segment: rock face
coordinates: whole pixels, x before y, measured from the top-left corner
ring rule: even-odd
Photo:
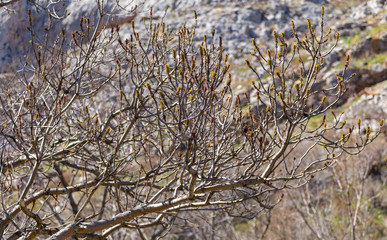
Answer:
[[[164,16],[165,10],[169,6],[168,12],[165,16],[165,21],[172,28],[177,28],[186,23],[190,25],[194,24],[193,10],[197,11],[198,17],[195,41],[202,41],[204,34],[210,42],[212,29],[216,30],[215,40],[221,35],[223,39],[223,45],[230,54],[230,59],[238,66],[242,64],[246,56],[252,49],[249,39],[253,38],[265,48],[270,46],[273,29],[284,33],[285,38],[292,38],[292,32],[289,22],[294,19],[297,31],[307,31],[306,17],[310,18],[314,26],[318,28],[320,16],[320,4],[326,4],[325,19],[325,26],[340,31],[341,35],[348,38],[366,31],[383,23],[379,34],[371,36],[367,35],[354,45],[346,48],[341,43],[325,60],[324,76],[321,84],[335,84],[334,74],[338,71],[329,68],[337,66],[347,53],[351,54],[352,58],[365,58],[377,54],[384,54],[387,50],[387,32],[386,28],[387,14],[387,5],[385,0],[379,0],[359,1],[351,7],[339,7],[339,1],[329,0],[301,0],[289,2],[284,0],[255,1],[251,0],[168,0],[164,1],[152,0],[121,0],[117,6],[117,1],[104,0],[104,12],[109,16],[104,24],[117,25],[122,25],[133,20],[139,22],[143,19],[149,17],[149,8],[153,7],[153,15],[155,19]],[[28,53],[29,45],[29,32],[25,29],[29,25],[28,18],[28,8],[32,8],[32,18],[34,30],[39,35],[44,34],[43,26],[48,23],[48,13],[43,9],[37,9],[25,1],[19,1],[8,8],[0,8],[0,71],[6,71],[11,63],[22,63],[24,55]],[[65,5],[61,2],[49,5],[49,11],[63,17],[63,21],[55,20],[55,27],[51,37],[56,37],[63,28],[69,33],[79,29],[79,20],[81,16],[89,17],[92,24],[96,24],[98,20],[98,6],[96,0],[87,0],[77,1],[67,1]],[[386,60],[378,65],[361,67],[352,67],[351,71],[357,72],[358,76],[350,81],[351,91],[357,92],[366,87],[384,80],[386,76]],[[252,78],[247,72],[236,76],[241,80]],[[144,30],[142,24],[136,24],[140,31]],[[244,92],[249,92],[249,89],[240,89]],[[123,30],[123,35],[130,33]],[[372,23],[371,18],[377,18]]]
[[[373,87],[365,88],[360,93],[356,100],[354,96],[351,98],[353,102],[349,108],[345,112],[345,119],[354,119],[360,118],[364,120],[364,126],[370,126],[373,131],[379,130],[379,119],[385,118],[387,115],[387,80]],[[387,131],[387,127],[385,125],[383,131]]]
[[[50,33],[52,38],[58,36],[62,29],[70,33],[79,29],[79,21],[81,16],[85,16],[90,18],[92,24],[96,24],[98,20],[98,5],[96,0],[82,0],[82,2],[76,1],[70,1],[67,5],[62,2],[52,3],[42,8],[37,8],[26,1],[18,1],[7,8],[0,8],[0,62],[1,64],[0,71],[5,71],[11,63],[20,61],[30,48],[30,33],[26,28],[30,26],[29,21],[28,9],[31,9],[32,25],[32,29],[36,35],[42,36],[46,33],[44,27],[48,25],[49,20],[48,11],[52,12],[54,25],[53,29]],[[135,7],[132,0],[121,0],[118,6],[116,1],[108,1],[104,0],[104,13],[109,16],[106,21],[113,24],[127,21],[130,22],[134,17],[134,11],[129,11]],[[56,18],[64,18],[60,21]],[[127,10],[123,10],[125,5]]]
[[[271,37],[271,31],[276,28],[278,32],[284,31],[286,38],[291,38],[291,30],[288,23],[292,19],[296,22],[297,30],[306,31],[305,18],[309,17],[317,24],[320,17],[320,5],[327,4],[326,17],[328,23],[335,25],[334,19],[341,14],[342,9],[335,9],[334,1],[318,0],[305,0],[293,1],[291,6],[288,1],[277,1],[273,0],[260,2],[249,0],[194,0],[190,1],[176,0],[157,1],[153,0],[125,0],[117,2],[104,0],[104,11],[110,15],[109,20],[119,24],[131,21],[134,12],[125,11],[124,7],[129,10],[137,6],[136,14],[138,20],[148,16],[149,8],[153,7],[154,16],[162,16],[167,6],[169,6],[169,12],[166,16],[166,22],[176,27],[186,23],[193,23],[193,9],[198,12],[198,25],[197,32],[200,37],[205,34],[209,36],[213,29],[226,40],[226,47],[229,52],[239,55],[249,52],[248,46],[250,38],[256,38],[263,42],[267,42]],[[19,1],[11,6],[12,12],[1,8],[0,19],[1,26],[0,45],[0,60],[4,63],[10,63],[12,57],[23,55],[28,47],[28,32],[24,31],[28,23],[27,9],[32,7],[35,25],[43,25],[48,19],[44,10],[37,10],[24,1]],[[79,28],[79,18],[85,15],[91,19],[94,24],[97,22],[98,8],[95,0],[83,0],[81,1],[67,1],[70,3],[63,5],[62,3],[50,4],[49,9],[65,19],[58,23],[57,31],[64,29],[71,32]],[[377,0],[371,0],[348,11],[347,15],[356,15],[358,19],[364,19],[368,16],[387,9],[385,1]],[[356,21],[344,25],[341,30],[346,30],[345,36],[352,34],[348,29],[357,30],[366,27]],[[65,9],[70,15],[64,14]],[[379,46],[385,46],[382,41]]]
[[[69,32],[76,30],[74,29],[79,29],[79,20],[82,16],[86,16],[90,18],[92,23],[95,25],[97,24],[99,16],[99,10],[98,5],[96,0],[82,0],[82,5],[77,1],[72,1],[66,8],[67,12],[71,13],[71,15],[65,18],[62,23]],[[104,8],[103,12],[109,17],[106,19],[104,24],[112,25],[117,24],[121,24],[125,22],[130,22],[134,17],[134,12],[135,6],[131,0],[120,0],[118,5],[116,1],[106,1],[104,4]],[[127,10],[123,9],[126,8]]]
[[[13,6],[13,11],[2,9],[0,9],[0,62],[3,67],[7,68],[8,64],[12,63],[14,57],[22,54],[27,51],[28,46],[25,40],[27,38],[28,33],[26,30],[26,26],[28,26],[27,4],[26,1],[20,1]]]
[[[176,27],[180,26],[186,22],[193,23],[193,9],[197,11],[199,24],[197,30],[198,36],[211,35],[212,29],[216,29],[218,35],[222,35],[226,43],[227,51],[237,54],[248,53],[247,47],[251,38],[257,38],[267,41],[270,37],[274,26],[284,28],[284,24],[292,18],[293,10],[283,1],[276,1],[272,0],[261,3],[249,0],[194,0],[190,1],[176,0],[157,1],[153,0],[125,0],[117,2],[104,0],[104,11],[110,15],[109,20],[119,24],[132,21],[133,12],[123,10],[132,9],[137,5],[136,15],[138,20],[148,16],[150,7],[153,7],[154,16],[162,16],[166,7],[169,6],[169,13],[166,17],[166,22]],[[28,25],[28,8],[32,8],[33,26],[44,26],[48,21],[47,12],[42,9],[36,9],[25,1],[20,1],[10,6],[10,12],[3,8],[0,12],[0,60],[3,65],[12,62],[12,58],[18,58],[27,53],[29,37],[26,29]],[[79,29],[79,20],[81,16],[89,17],[95,25],[97,21],[98,7],[95,0],[84,0],[80,2],[75,0],[63,5],[61,1],[55,4],[50,4],[48,10],[64,18],[63,21],[57,21],[54,36],[63,28],[68,32]],[[316,13],[308,12],[309,17],[314,18],[318,16],[319,6],[313,3],[300,1],[300,6],[296,8],[305,7],[317,9]],[[37,34],[44,34],[43,30],[36,28]],[[284,29],[286,36],[290,37],[290,30]],[[298,17],[306,18],[305,13]]]

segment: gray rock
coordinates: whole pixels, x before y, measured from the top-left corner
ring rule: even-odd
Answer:
[[[369,126],[373,132],[377,131],[379,128],[379,119],[386,118],[387,114],[387,108],[384,106],[387,106],[387,86],[386,82],[382,82],[379,87],[368,88],[361,92],[361,96],[356,101],[357,95],[350,100],[354,103],[345,111],[344,118],[347,119],[354,119],[352,124],[356,124],[355,122],[357,118],[363,119],[362,128]]]
[[[346,22],[341,24],[337,26],[337,30],[339,31],[341,36],[353,36],[366,29],[367,25],[367,23],[363,22],[354,22],[348,21]]]
[[[272,40],[272,29],[271,29],[268,27],[262,26],[260,30],[257,35],[257,37],[259,42],[262,41],[268,41],[266,42],[270,41],[271,38]]]
[[[384,34],[379,37],[377,37],[373,38],[369,36],[363,40],[359,43],[354,45],[350,50],[352,56],[356,58],[363,56],[367,56],[374,53],[379,53],[387,51],[387,32],[384,33]]]
[[[17,56],[27,51],[28,47],[25,45],[28,43],[29,35],[25,28],[30,24],[28,24],[27,3],[24,1],[19,1],[18,3],[13,5],[12,8],[13,11],[8,11],[4,8],[0,9],[0,48],[0,60],[3,64],[0,65],[4,68],[4,63],[11,63],[13,57]]]
[[[246,8],[248,9],[243,9],[240,13],[238,19],[238,21],[249,21],[254,23],[257,24],[261,23],[264,19],[264,14],[262,10],[257,8]]]
[[[364,39],[364,40],[359,43],[354,45],[351,49],[350,52],[353,57],[357,58],[366,53],[372,51],[372,38],[369,36]]]
[[[304,0],[307,2],[311,2],[312,3],[321,5],[329,3],[326,1],[328,0]]]
[[[61,2],[54,4],[50,4],[48,9],[42,1],[42,8],[37,8],[26,1],[19,1],[11,5],[12,11],[4,8],[0,8],[0,59],[1,65],[0,70],[7,69],[7,63],[11,63],[15,58],[22,65],[22,56],[28,54],[31,50],[31,46],[29,42],[30,38],[30,33],[25,29],[29,26],[28,17],[28,9],[31,7],[33,31],[36,36],[43,36],[47,33],[43,28],[48,25],[48,10],[63,19],[61,22],[53,17],[54,26],[50,32],[48,37],[49,41],[53,41],[60,33],[63,28],[68,34],[76,30],[80,30],[79,22],[81,15],[90,18],[92,24],[96,25],[98,18],[97,19],[98,11],[97,1],[93,0],[83,0],[82,4],[77,1],[73,1],[66,5]],[[113,24],[117,23],[121,25],[122,21],[133,19],[133,14],[129,11],[124,11],[121,7],[117,6],[117,1],[112,1],[104,0],[105,12],[110,16],[109,23]],[[129,10],[134,6],[132,0],[123,0],[119,3],[123,6],[127,6]],[[64,10],[67,10],[66,15]]]
[[[353,11],[352,15],[354,19],[364,19],[368,16],[373,14],[377,14],[385,10],[387,10],[387,5],[385,0],[371,0],[367,1],[354,8]]]
[[[275,6],[274,11],[275,17],[273,18],[281,23],[289,22],[288,21],[290,17],[290,8],[285,4],[278,4],[276,5]]]
[[[330,68],[328,67],[330,67],[335,63],[339,62],[343,54],[340,52],[343,50],[339,49],[334,49],[329,55],[325,57],[324,62],[324,67]]]

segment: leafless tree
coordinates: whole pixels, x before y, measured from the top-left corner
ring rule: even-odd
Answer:
[[[293,24],[294,45],[285,41],[283,34],[273,33],[275,47],[264,52],[253,39],[253,59],[246,62],[258,79],[251,84],[256,90],[257,103],[242,105],[245,96],[234,95],[231,86],[230,66],[222,44],[222,38],[213,33],[210,41],[205,37],[200,46],[195,43],[195,25],[172,29],[161,20],[154,22],[151,11],[149,20],[141,23],[146,25],[147,32],[138,32],[133,21],[129,39],[122,39],[118,26],[108,29],[102,23],[103,15],[94,27],[85,16],[80,19],[80,31],[59,34],[53,44],[46,41],[47,37],[34,34],[34,27],[30,26],[32,55],[27,57],[24,68],[16,71],[12,80],[1,85],[0,99],[1,103],[0,135],[1,153],[1,204],[0,235],[9,239],[45,237],[52,239],[80,238],[103,239],[135,234],[144,239],[166,236],[172,225],[187,213],[199,211],[222,211],[230,216],[253,216],[262,209],[271,209],[281,198],[277,193],[286,188],[297,188],[306,184],[314,174],[334,164],[336,158],[344,154],[357,154],[379,134],[366,127],[365,134],[359,133],[361,127],[347,126],[341,115],[328,112],[346,91],[345,73],[349,58],[342,75],[337,76],[337,85],[324,89],[313,89],[324,64],[324,59],[336,45],[339,35],[331,37],[331,29],[325,31],[322,19],[317,32],[308,19],[309,33],[297,33]],[[325,153],[311,160],[307,156],[319,149]],[[309,123],[319,115],[321,122],[312,128]],[[341,132],[341,137],[330,139],[329,132]],[[297,157],[292,153],[301,146],[305,150]],[[321,101],[311,104],[309,99],[321,95]],[[51,24],[45,30],[50,33]]]
[[[383,198],[383,186],[385,186],[385,179],[380,178],[380,167],[382,156],[384,151],[385,139],[379,138],[376,143],[355,157],[340,159],[336,165],[328,171],[325,180],[314,180],[309,183],[299,191],[289,194],[292,203],[291,208],[296,210],[302,221],[297,223],[302,228],[306,227],[311,234],[303,239],[313,238],[318,239],[378,239],[383,237],[383,233],[384,225],[378,220],[380,213],[380,203]]]

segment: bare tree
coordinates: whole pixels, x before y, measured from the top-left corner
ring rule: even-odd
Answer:
[[[118,27],[106,28],[100,20],[94,27],[85,16],[80,19],[80,30],[72,33],[70,38],[64,30],[51,45],[46,41],[47,37],[34,34],[34,26],[30,26],[32,55],[27,57],[25,68],[15,72],[13,80],[2,85],[0,94],[1,106],[0,132],[1,156],[1,204],[0,235],[12,239],[48,236],[52,239],[80,238],[99,239],[136,233],[141,238],[157,238],[167,234],[171,226],[186,213],[199,211],[223,211],[230,216],[253,216],[262,209],[271,209],[282,198],[274,193],[289,188],[297,188],[306,184],[313,174],[330,167],[341,154],[357,154],[379,134],[367,128],[364,134],[360,133],[360,127],[346,126],[341,114],[327,113],[346,91],[345,72],[349,59],[335,86],[324,89],[313,89],[324,64],[324,59],[336,45],[339,35],[331,37],[331,29],[325,31],[322,18],[319,31],[315,31],[308,19],[309,32],[304,34],[297,33],[293,24],[294,45],[285,41],[283,34],[273,33],[274,48],[263,52],[253,38],[253,60],[246,61],[258,79],[252,82],[259,103],[243,105],[242,100],[248,96],[233,95],[227,54],[223,52],[222,37],[216,38],[214,30],[210,41],[205,37],[200,45],[194,44],[195,26],[171,29],[161,20],[155,23],[151,11],[149,20],[145,23],[147,32],[138,33],[133,21],[129,39],[122,38]],[[317,116],[321,116],[321,123],[312,128],[309,123]],[[324,152],[318,158],[308,159],[309,155],[318,150]],[[329,132],[340,132],[341,137],[330,139]],[[320,95],[321,101],[312,104],[309,100]],[[300,147],[304,150],[300,156],[292,153]],[[51,25],[46,28],[49,35]]]
[[[289,207],[296,210],[301,220],[294,224],[288,222],[291,227],[296,229],[297,224],[299,229],[306,228],[310,231],[310,236],[304,232],[304,239],[365,239],[382,238],[384,226],[378,219],[379,213],[381,208],[380,203],[383,198],[383,186],[385,186],[385,179],[380,178],[380,166],[385,144],[385,139],[378,137],[377,142],[357,156],[348,158],[340,159],[336,165],[326,172],[326,179],[322,180],[317,177],[306,185],[302,190],[289,194],[291,203]]]

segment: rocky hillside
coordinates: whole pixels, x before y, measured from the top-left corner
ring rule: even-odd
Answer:
[[[246,66],[244,61],[252,49],[250,39],[255,38],[262,48],[270,47],[273,30],[284,33],[285,38],[292,38],[292,33],[289,21],[294,20],[297,31],[303,32],[307,30],[306,18],[310,18],[314,27],[318,27],[320,23],[320,7],[323,3],[326,7],[324,25],[341,33],[341,39],[338,46],[326,60],[320,84],[332,84],[336,79],[335,74],[343,69],[343,60],[346,54],[350,54],[354,58],[347,74],[358,73],[357,77],[351,80],[348,97],[363,90],[366,86],[371,86],[386,79],[387,71],[387,3],[383,0],[355,0],[349,1],[329,0],[283,0],[279,1],[219,0],[195,0],[191,1],[175,0],[160,1],[150,0],[146,1],[142,0],[132,1],[120,1],[120,6],[116,5],[115,1],[107,1],[105,10],[110,17],[107,23],[115,25],[121,25],[121,35],[129,34],[129,22],[134,18],[137,27],[141,30],[145,30],[141,21],[149,18],[149,8],[153,6],[153,19],[164,17],[170,28],[176,28],[185,24],[194,25],[194,15],[192,11],[196,10],[198,17],[196,32],[198,42],[202,41],[204,34],[210,42],[213,29],[216,33],[215,38],[222,36],[223,44],[230,55],[234,75],[238,80],[235,87],[239,92],[250,91],[245,86],[249,84],[253,76]],[[37,34],[45,35],[44,29],[37,27],[47,25],[48,15],[45,11],[53,13],[64,20],[54,20],[56,32],[60,33],[61,29],[71,32],[79,28],[79,18],[84,15],[90,17],[96,24],[98,9],[95,0],[83,0],[81,1],[70,1],[66,4],[61,3],[51,4],[45,9],[37,9],[25,1],[20,1],[7,8],[0,9],[0,71],[6,71],[11,63],[22,64],[24,55],[29,51],[29,32],[25,30],[28,25],[28,8],[32,8],[32,22]],[[168,7],[167,15],[164,11]]]

